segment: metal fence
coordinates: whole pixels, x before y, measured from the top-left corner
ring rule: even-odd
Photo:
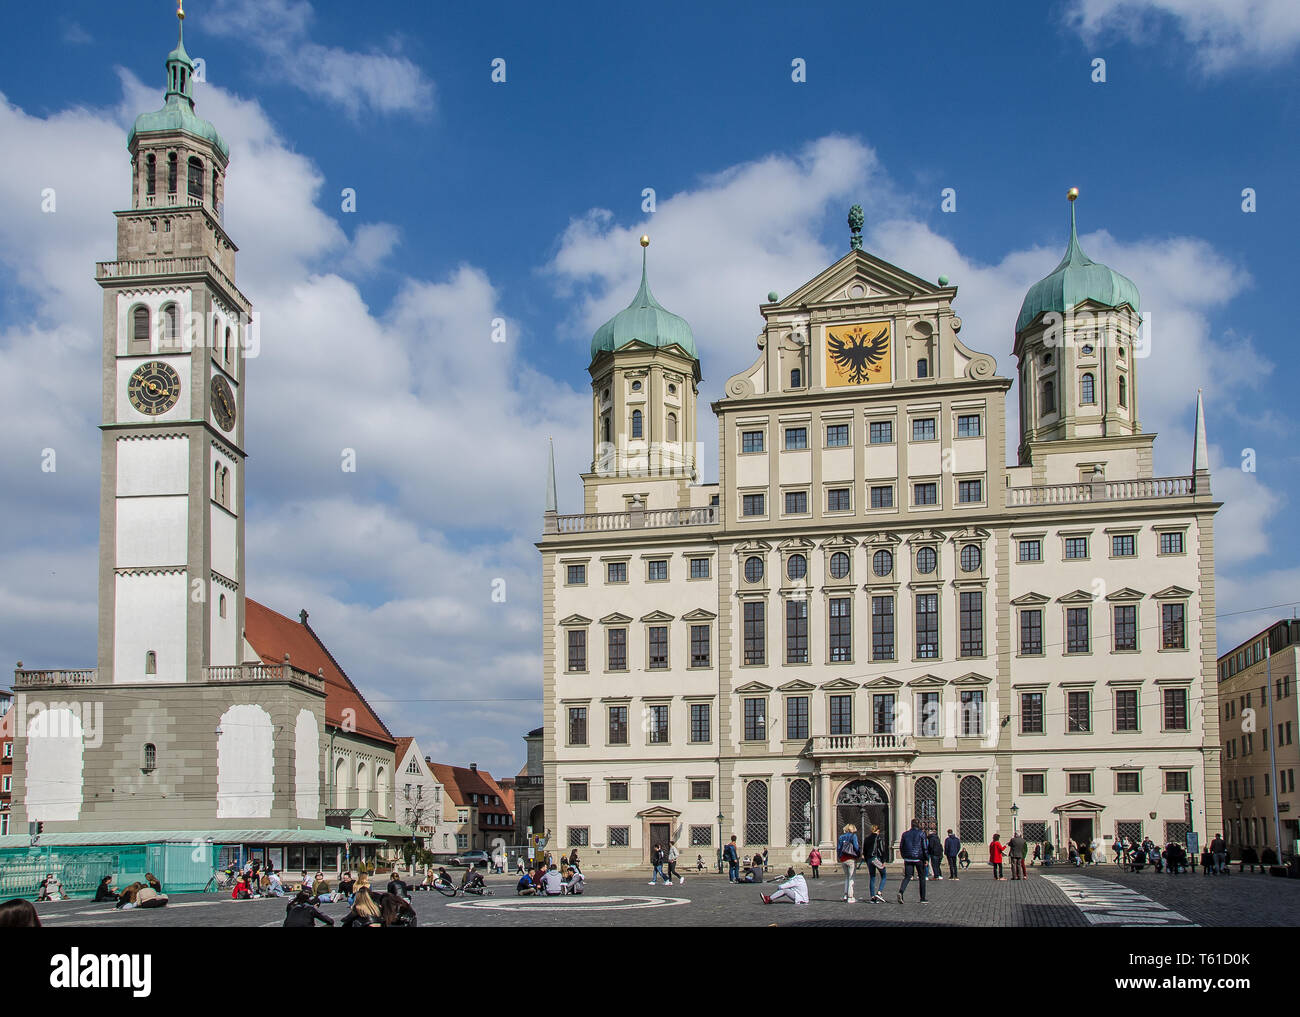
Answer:
[[[28,848],[0,849],[0,898],[7,899],[15,897],[35,898],[46,875],[53,874],[67,895],[73,897],[93,896],[102,878],[108,875],[117,888],[144,879],[145,872],[152,872],[160,880],[165,892],[202,891],[215,870],[215,847],[207,844],[167,843],[163,844],[82,847],[39,846]]]

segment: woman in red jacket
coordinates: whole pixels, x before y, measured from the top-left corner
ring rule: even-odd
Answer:
[[[1000,840],[1000,834],[995,834],[992,841],[989,846],[989,861],[993,868],[994,876],[994,880],[1005,880],[1003,873],[1003,858],[1005,847]]]

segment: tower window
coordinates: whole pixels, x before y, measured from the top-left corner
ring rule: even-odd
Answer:
[[[802,385],[801,370],[797,368],[791,370],[790,377],[790,384],[791,388],[800,388]]]
[[[176,152],[173,152],[168,154],[168,191],[169,195],[175,195],[177,188],[178,160]]]
[[[188,176],[187,187],[188,195],[201,201],[203,197],[204,176],[202,162],[196,157],[191,157],[188,161]]]
[[[611,425],[610,419],[608,415],[604,415],[602,418],[602,424],[601,441],[607,444],[611,441],[610,429]]]
[[[150,650],[146,652],[145,667],[145,675],[157,675],[157,666],[156,651]]]
[[[1043,384],[1042,397],[1042,414],[1048,414],[1056,412],[1056,406],[1054,382],[1049,380]]]
[[[174,348],[178,341],[178,307],[174,304],[169,304],[163,309],[165,330],[164,339],[167,346]]]
[[[231,328],[227,327],[225,331],[225,343],[224,354],[227,365],[233,361],[233,338]]]
[[[675,384],[668,384],[668,391],[669,395],[676,394],[677,389]]]
[[[917,362],[917,370],[916,375],[918,379],[923,379],[929,377],[928,366],[928,358],[919,358]]]
[[[642,388],[642,384],[639,380],[637,381],[633,381],[631,387],[633,392],[640,392]]]
[[[1127,408],[1127,379],[1121,376],[1118,380],[1118,403],[1120,407]]]
[[[157,752],[155,743],[146,743],[143,747],[142,769],[146,772],[150,772],[156,769],[157,761]]]
[[[224,593],[219,596],[218,608],[219,610],[219,617],[223,619],[227,617],[227,599]]]
[[[130,353],[148,353],[150,349],[150,314],[148,308],[141,306],[137,306],[132,313],[132,330],[130,346]]]
[[[147,156],[146,163],[146,174],[145,178],[146,192],[147,196],[153,196],[156,192],[156,156],[152,153]]]
[[[677,416],[673,413],[668,413],[666,421],[666,433],[665,437],[668,442],[675,442],[678,440],[677,427]]]
[[[211,199],[213,208],[215,209],[217,202],[217,195],[218,173],[217,169],[213,168],[212,172],[211,187]]]
[[[641,438],[643,435],[643,420],[642,413],[639,409],[632,412],[631,425],[631,438]]]
[[[1090,373],[1084,373],[1081,379],[1080,392],[1080,398],[1081,404],[1089,405],[1095,403],[1095,391],[1094,376]]]

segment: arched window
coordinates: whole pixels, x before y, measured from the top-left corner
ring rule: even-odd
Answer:
[[[1095,403],[1094,376],[1090,373],[1086,373],[1081,376],[1080,391],[1080,400],[1081,404],[1088,405]]]
[[[933,777],[922,777],[917,779],[914,786],[915,802],[915,816],[920,821],[923,831],[929,834],[938,832],[937,813],[937,784]]]
[[[211,176],[211,203],[214,209],[217,207],[217,197],[218,171],[214,166]]]
[[[958,835],[961,840],[968,843],[983,844],[985,840],[984,825],[983,787],[981,778],[974,776],[966,776],[961,779],[958,789],[959,801],[959,824]]]
[[[1042,414],[1048,414],[1056,412],[1056,406],[1054,382],[1050,380],[1043,383],[1042,396]]]
[[[222,468],[220,463],[214,463],[212,498],[219,503],[223,503],[222,482]]]
[[[760,780],[752,780],[746,785],[744,839],[745,845],[767,845],[769,841],[768,813],[768,789],[766,783]]]
[[[227,364],[233,363],[233,353],[234,345],[231,327],[227,326],[225,332],[224,359]]]
[[[129,346],[129,353],[150,353],[150,313],[148,307],[138,306],[132,311],[132,325],[131,340]]]
[[[631,438],[641,438],[643,435],[643,420],[641,411],[638,409],[632,411],[631,426]]]
[[[790,377],[790,388],[801,388],[801,370],[797,368],[791,370]]]
[[[188,173],[187,190],[189,197],[198,199],[201,203],[204,195],[204,175],[202,162],[196,157],[191,157],[188,161]]]
[[[789,808],[788,817],[788,843],[793,845],[799,843],[808,843],[812,841],[811,793],[809,780],[796,779],[790,783],[788,793]]]
[[[227,599],[225,594],[221,594],[219,597],[218,609],[219,607],[219,617],[223,619],[227,618]]]
[[[608,444],[611,440],[611,434],[610,430],[611,424],[610,419],[608,415],[602,416],[601,438],[602,442]]]
[[[151,772],[156,768],[157,762],[157,752],[155,743],[146,743],[143,747],[142,769],[147,772]]]
[[[228,508],[232,507],[229,489],[229,472],[228,468],[222,467],[220,484],[221,492],[221,503]]]
[[[177,188],[178,166],[178,158],[176,152],[171,152],[168,156],[168,194],[175,196]]]
[[[156,651],[150,650],[146,652],[145,667],[145,675],[157,675],[157,664]]]
[[[917,362],[917,379],[923,379],[929,377],[928,366],[928,358],[919,358]]]
[[[156,191],[156,156],[150,152],[146,159],[146,170],[145,177],[146,195],[151,196],[155,195]]]
[[[678,440],[677,427],[677,417],[675,413],[668,413],[666,420],[666,427],[665,440],[669,442],[675,442]]]
[[[163,323],[164,329],[163,342],[159,345],[174,348],[178,345],[178,309],[176,304],[172,303],[163,307]]]
[[[1118,403],[1120,407],[1127,408],[1127,381],[1125,377],[1121,376],[1118,380]]]
[[[848,576],[850,569],[850,560],[848,554],[841,552],[836,552],[831,556],[829,569],[831,576],[836,579],[842,579]]]

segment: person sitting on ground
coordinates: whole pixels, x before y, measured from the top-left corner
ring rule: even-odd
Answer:
[[[68,899],[60,883],[50,872],[40,884],[37,901],[63,900]]]
[[[397,870],[392,870],[390,874],[390,879],[385,890],[389,894],[395,894],[403,898],[409,897],[410,891],[408,884],[400,878]]]
[[[330,892],[330,885],[325,879],[322,872],[317,872],[309,887],[312,896],[320,900],[328,901],[331,899]]]
[[[252,895],[245,876],[241,875],[237,880],[231,894],[231,898],[237,900],[244,900],[251,899]]]
[[[33,903],[25,899],[15,898],[0,904],[0,928],[28,928],[41,927],[39,915]]]
[[[345,899],[350,905],[355,887],[355,882],[350,871],[346,871],[341,875],[338,885],[338,892],[335,898]]]
[[[552,863],[542,878],[541,883],[542,890],[546,896],[557,896],[563,894],[563,884],[561,875],[556,866]]]
[[[525,872],[521,874],[516,886],[516,891],[517,895],[525,896],[534,895],[537,891],[532,879],[528,873]]]
[[[971,864],[970,858],[967,849],[963,847],[958,856],[959,865],[964,869],[968,869]]]
[[[564,888],[567,893],[573,895],[581,895],[585,888],[585,878],[580,869],[576,866],[571,866],[569,870],[569,876],[564,882]]]
[[[475,867],[471,867],[465,871],[461,888],[465,892],[479,890],[487,887],[482,873]]]
[[[343,928],[376,926],[380,923],[381,911],[379,904],[372,898],[368,883],[362,886],[359,882],[355,890],[352,907],[340,924]]]
[[[697,854],[697,872],[702,873],[705,871],[705,863],[703,859],[702,854]]]
[[[137,894],[146,884],[139,882],[135,882],[124,887],[118,897],[118,901],[116,905],[116,909],[126,909],[135,907]]]
[[[283,923],[283,927],[315,927],[315,922],[320,921],[330,926],[334,926],[334,920],[319,910],[313,902],[310,890],[304,889],[298,891],[286,906],[286,916]]]
[[[269,876],[269,885],[268,892],[271,896],[280,897],[284,897],[286,893],[280,874],[276,870],[271,870]]]
[[[299,884],[293,889],[298,890],[307,890],[310,892],[312,885],[311,881],[306,870],[303,870]]]
[[[454,887],[454,882],[445,867],[440,866],[434,875],[433,882],[434,886]]]
[[[163,889],[157,877],[152,872],[147,872],[145,875],[145,881],[156,893],[163,894]]]
[[[797,874],[795,868],[791,867],[787,869],[786,878],[771,895],[760,894],[763,904],[771,904],[780,899],[788,899],[797,905],[809,905],[808,886],[802,874]]]
[[[380,905],[382,927],[416,927],[418,923],[417,913],[410,902],[401,895],[389,892],[382,895]]]
[[[136,893],[135,906],[139,908],[158,908],[166,906],[168,899],[166,895],[159,892],[150,885],[144,885]]]
[[[104,876],[101,881],[98,887],[94,898],[94,902],[98,902],[117,901],[119,896],[110,885],[111,881],[111,876]]]

